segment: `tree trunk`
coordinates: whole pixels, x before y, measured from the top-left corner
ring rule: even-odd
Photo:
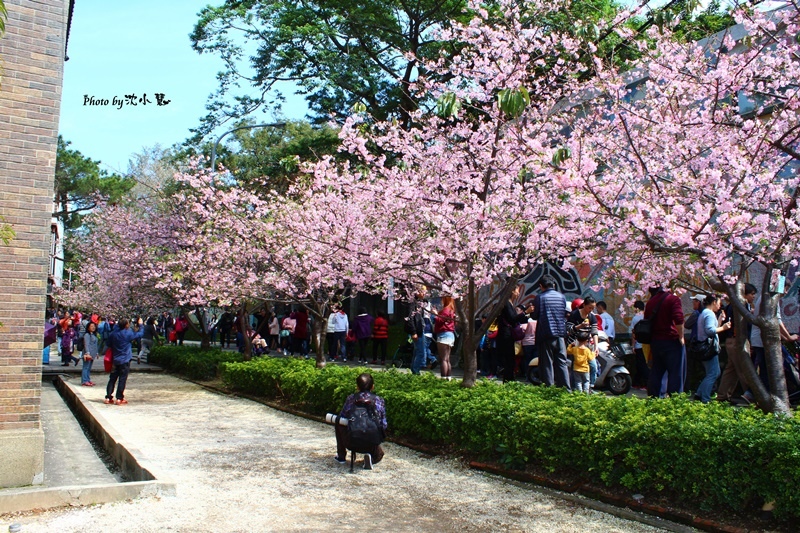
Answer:
[[[750,323],[760,328],[765,354],[771,392],[765,388],[752,361],[749,340],[742,333],[736,336],[734,353],[728,353],[729,358],[735,358],[738,367],[747,382],[741,385],[749,388],[755,397],[758,405],[765,413],[780,413],[790,417],[792,416],[784,374],[780,332],[780,319],[776,316],[780,295],[768,293],[772,268],[768,268],[764,278],[759,316],[755,315],[747,309],[744,294],[744,267],[735,284],[722,283],[714,287],[724,288],[735,308],[735,332],[746,332]]]
[[[243,360],[248,361],[252,359],[252,344],[248,334],[247,333],[247,315],[246,306],[244,303],[238,310],[239,331],[242,333],[243,345]]]
[[[467,302],[467,307],[465,325],[463,332],[463,337],[462,352],[464,377],[461,385],[468,388],[475,385],[477,378],[477,346],[480,341],[475,334],[476,291],[474,279],[470,278],[468,283]]]
[[[462,387],[472,387],[477,381],[477,355],[476,350],[482,337],[499,314],[519,280],[515,277],[509,277],[502,288],[494,295],[495,301],[480,328],[476,330],[474,326],[475,318],[478,312],[477,307],[477,291],[473,282],[470,278],[467,299],[467,309],[464,313],[460,299],[458,303],[459,316],[466,325],[464,329],[465,335],[462,348],[464,360],[464,378],[462,382]]]
[[[314,319],[312,331],[312,338],[316,356],[316,368],[324,368],[326,365],[326,357],[324,353],[324,335],[327,323],[324,318],[324,308],[321,310],[315,310],[313,313]]]
[[[198,333],[201,339],[201,350],[207,350],[211,349],[210,334],[207,327],[206,313],[204,309],[198,306],[195,311],[195,315],[198,319],[199,325],[200,327]]]
[[[189,317],[188,313],[185,313],[181,307],[181,314],[187,317],[189,328],[197,334],[200,338],[201,346],[200,345],[201,350],[210,350],[210,336],[207,330],[205,322],[205,312],[199,307],[194,310],[193,314],[197,317],[199,324],[195,324]]]

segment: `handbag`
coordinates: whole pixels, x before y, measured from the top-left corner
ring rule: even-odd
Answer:
[[[104,356],[104,369],[107,373],[111,372],[113,366],[112,353],[112,349],[108,348],[105,353]]]
[[[700,361],[708,361],[712,359],[720,353],[720,347],[716,337],[709,337],[703,341],[701,341],[694,339],[690,342],[689,349],[689,355],[694,358]]]

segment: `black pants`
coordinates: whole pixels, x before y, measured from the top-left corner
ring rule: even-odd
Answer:
[[[220,347],[226,346],[229,347],[231,342],[231,328],[220,328]]]
[[[358,339],[359,355],[359,361],[367,361],[367,347],[369,338],[364,338]]]
[[[497,350],[503,369],[502,378],[504,382],[514,381],[515,357],[515,344],[513,340],[509,335],[508,339],[497,337]]]
[[[649,368],[647,365],[643,349],[639,348],[634,350],[636,359],[636,380],[637,386],[647,387],[649,379]]]
[[[381,354],[381,362],[385,363],[386,359],[388,339],[377,339],[373,338],[372,350],[373,356],[373,361],[377,361],[377,355],[380,348]]]
[[[293,339],[293,352],[304,356],[308,354],[308,345],[306,339],[295,337]]]
[[[496,347],[488,346],[480,350],[480,356],[481,372],[484,377],[493,376],[497,373]]]
[[[345,426],[337,424],[335,427],[335,432],[337,444],[337,456],[341,459],[347,459],[347,451],[349,448],[349,435]],[[382,459],[384,455],[384,452],[381,445],[376,445],[374,449],[370,452],[373,464],[379,463]]]
[[[124,398],[124,393],[129,372],[130,366],[130,362],[122,364],[114,364],[112,368],[112,372],[110,373],[106,397],[110,399],[113,397],[116,382],[119,380],[116,394],[116,398],[120,400]]]
[[[328,346],[329,359],[333,360],[337,355],[337,348],[338,344],[335,333],[326,333],[326,338]]]

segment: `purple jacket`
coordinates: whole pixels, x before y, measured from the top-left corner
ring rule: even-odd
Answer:
[[[372,334],[372,326],[374,321],[373,317],[368,314],[363,314],[356,317],[353,329],[357,339],[371,338]]]

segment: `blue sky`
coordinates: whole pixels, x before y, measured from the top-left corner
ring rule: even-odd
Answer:
[[[192,50],[188,36],[192,30],[199,11],[207,4],[219,5],[223,0],[137,0],[130,2],[103,0],[76,0],[68,48],[69,59],[65,65],[59,132],[85,155],[102,162],[106,170],[126,171],[129,157],[143,148],[158,143],[166,147],[190,137],[189,129],[198,125],[200,117],[204,116],[207,97],[217,89],[216,73],[221,69],[221,61],[209,54],[200,55]],[[147,95],[150,104],[118,108],[110,104],[115,96],[121,99],[127,94]],[[284,114],[290,118],[302,118],[307,112],[301,97],[293,97],[284,108]],[[109,100],[109,105],[84,105],[85,96]],[[155,93],[163,93],[170,103],[160,107],[156,105]]]

